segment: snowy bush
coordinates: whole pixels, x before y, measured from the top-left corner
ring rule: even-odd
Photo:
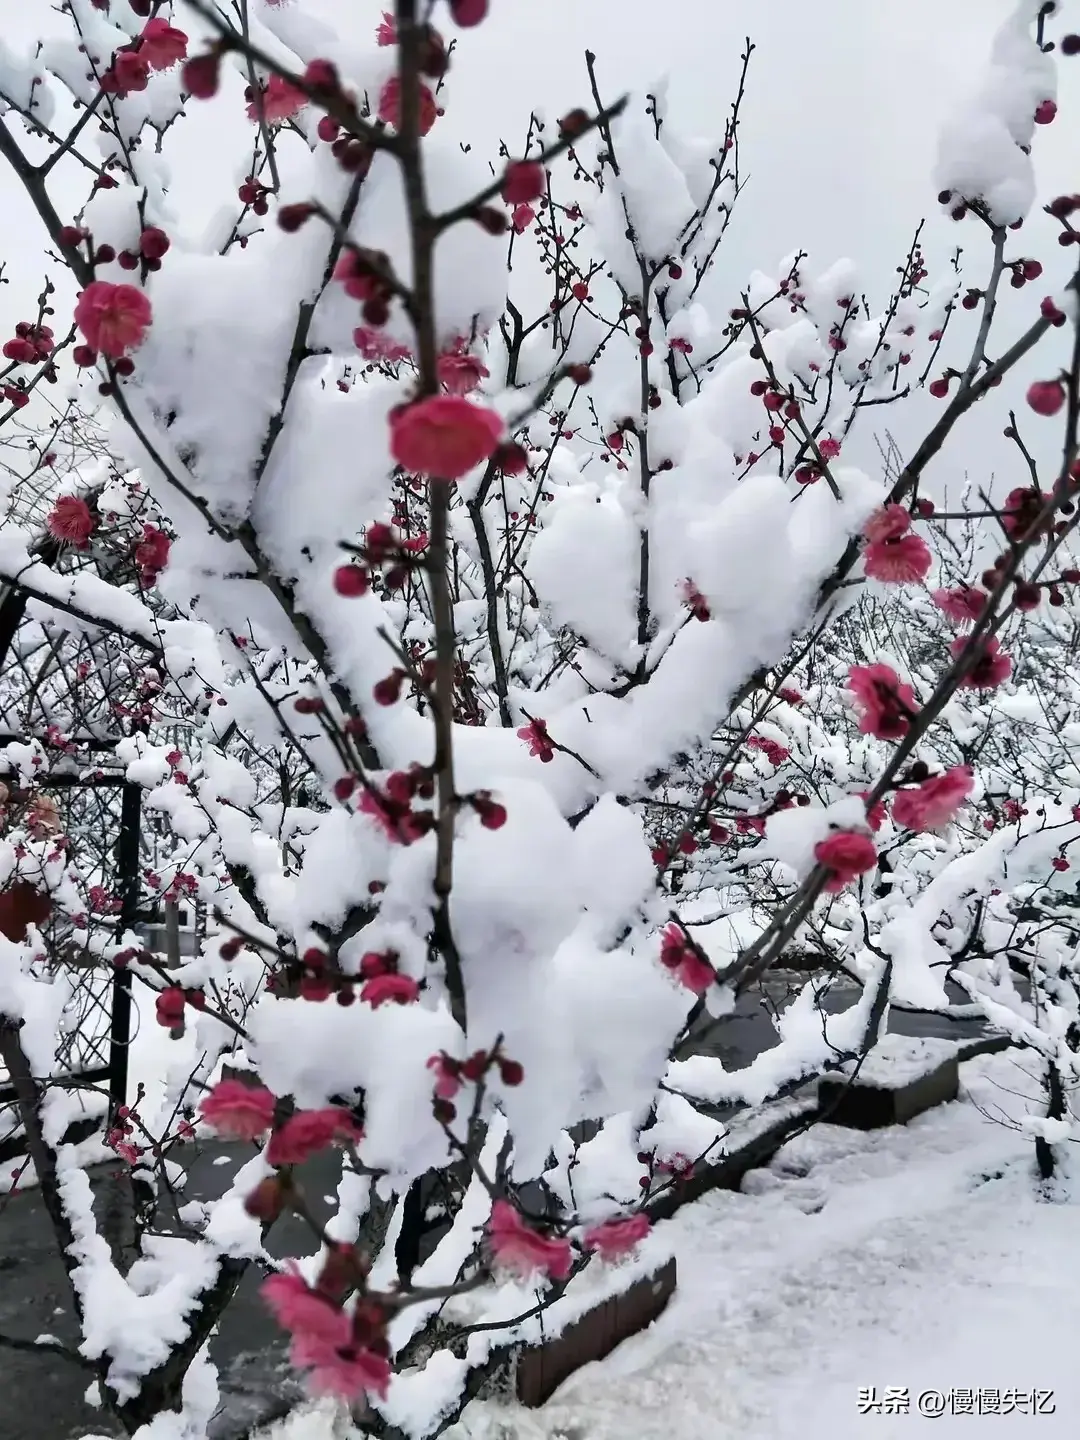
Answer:
[[[0,151],[23,184],[79,296],[61,324],[48,299],[4,346],[9,419],[70,361],[85,409],[105,408],[109,454],[53,483],[34,468],[37,509],[14,503],[0,530],[0,573],[77,624],[149,659],[117,753],[165,834],[151,884],[211,906],[217,929],[198,955],[173,970],[106,925],[95,953],[153,991],[162,1034],[197,1033],[195,1070],[170,1076],[162,1114],[116,1113],[109,1136],[137,1182],[141,1218],[134,1258],[118,1257],[97,1229],[87,1173],[63,1137],[49,1055],[66,996],[37,913],[0,943],[0,1040],[83,1323],[83,1348],[120,1423],[143,1440],[198,1440],[217,1401],[207,1341],[250,1263],[271,1268],[262,1290],[313,1389],[352,1403],[365,1434],[433,1436],[461,1412],[472,1377],[510,1344],[548,1333],[663,1248],[649,1231],[648,1202],[724,1145],[715,1101],[757,1103],[874,1043],[886,1003],[944,1007],[946,975],[1046,1061],[1050,1102],[1040,1152],[1070,1133],[1063,1095],[1075,1080],[1077,991],[1061,861],[1080,834],[1071,624],[1080,360],[1033,383],[1013,432],[1021,479],[1003,502],[973,493],[938,513],[920,487],[960,420],[991,393],[1048,334],[1075,330],[1076,282],[1044,299],[1018,232],[1037,195],[1032,139],[1055,116],[1052,5],[1023,0],[995,43],[991,67],[942,139],[939,203],[990,244],[986,278],[935,277],[916,238],[888,295],[867,299],[853,264],[789,256],[719,300],[713,266],[739,192],[740,107],[708,142],[676,134],[662,94],[606,100],[596,57],[587,56],[587,108],[533,123],[521,146],[451,145],[439,133],[454,81],[453,51],[486,16],[487,0],[399,1],[362,40],[306,16],[304,0],[184,8],[147,0],[64,0],[62,30],[25,58],[0,47]],[[795,951],[866,986],[862,999],[824,1032],[808,985],[767,1064],[737,1076],[693,1050],[693,1030]],[[212,104],[237,184],[201,230],[171,206],[169,154],[184,121]],[[74,915],[79,867],[17,812],[2,838],[3,879]],[[869,475],[847,460],[852,432],[924,386],[943,404],[922,444]],[[166,1214],[186,1146],[205,1130],[255,1144],[227,1195]],[[334,1145],[343,1152],[335,1215],[323,1224],[304,1189],[303,1163]],[[263,1249],[269,1227],[287,1209],[309,1223],[315,1251],[275,1269]],[[1012,287],[1028,310],[1021,338],[992,360],[995,313]],[[49,195],[52,166],[94,176],[79,212],[62,215]],[[1061,464],[1040,476],[1022,431],[1057,424]],[[1069,246],[1080,196],[1049,203]],[[1030,997],[1012,984],[1019,951],[1029,954]]]

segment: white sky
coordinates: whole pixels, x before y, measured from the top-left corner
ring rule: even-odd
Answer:
[[[643,89],[668,76],[673,118],[684,130],[719,134],[734,90],[743,38],[749,34],[758,46],[752,63],[741,146],[748,184],[718,266],[723,292],[732,304],[751,267],[771,268],[786,254],[802,246],[821,269],[843,255],[857,262],[870,297],[883,300],[919,218],[931,215],[926,247],[934,271],[960,239],[969,246],[972,284],[984,273],[985,247],[973,223],[957,227],[938,217],[931,175],[939,125],[971,83],[1012,0],[629,0],[492,0],[490,21],[463,36],[444,126],[494,154],[499,136],[520,137],[534,104],[553,116],[589,100],[582,52],[595,49],[607,99],[624,88]],[[18,187],[0,167],[0,210],[8,285],[0,288],[0,327],[31,313],[44,268],[38,223]],[[228,180],[219,116],[204,111],[179,127],[185,138],[173,152],[176,198],[188,213],[205,215],[222,198],[218,183]],[[1078,186],[1073,137],[1080,133],[1080,59],[1063,61],[1059,119],[1038,133],[1038,171],[1043,199]],[[1048,220],[1038,212],[1016,239],[1016,254],[1037,254],[1048,268],[1045,280],[1008,300],[1002,344],[1026,322],[1041,294],[1064,283],[1076,252],[1057,247]],[[56,26],[46,0],[0,0],[0,34],[14,46],[33,35],[35,22]],[[375,28],[382,0],[303,0],[305,7],[358,33]],[[1003,463],[1009,452],[981,415],[966,428],[965,453],[987,469]],[[922,399],[888,415],[890,428],[915,438],[936,403]],[[1028,374],[998,393],[1003,417],[1007,402],[1019,403]]]

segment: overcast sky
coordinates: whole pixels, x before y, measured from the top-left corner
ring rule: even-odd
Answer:
[[[520,137],[533,104],[554,115],[588,99],[582,52],[594,48],[607,97],[669,77],[673,119],[691,132],[720,133],[734,90],[744,36],[756,41],[741,143],[747,187],[719,264],[733,301],[750,267],[772,267],[786,254],[802,246],[821,269],[842,255],[857,261],[870,296],[882,301],[919,218],[931,215],[926,250],[942,266],[958,239],[969,245],[975,267],[987,253],[974,226],[955,227],[938,217],[931,177],[938,125],[973,82],[996,27],[1012,8],[1011,0],[644,0],[492,0],[490,21],[463,36],[446,125],[494,154],[499,136]],[[0,209],[8,285],[0,289],[0,321],[4,328],[30,313],[43,271],[39,223],[0,164]],[[1080,59],[1064,62],[1059,119],[1038,134],[1039,191],[1044,198],[1080,186],[1074,137],[1080,133]],[[173,156],[177,199],[194,210],[213,204],[224,148],[205,115],[180,128],[192,137]],[[1073,254],[1055,245],[1045,217],[1037,215],[1016,239],[1017,253],[1036,254],[1048,265],[1047,290],[1065,281]],[[32,33],[35,16],[55,26],[46,0],[0,0],[0,33],[14,45]],[[373,28],[383,7],[379,0],[302,0],[313,12],[362,30]],[[988,440],[983,418],[966,442],[992,468],[1006,452]],[[1015,331],[1032,312],[1032,289],[1017,297],[1005,317]],[[899,430],[913,434],[931,412],[920,402]]]

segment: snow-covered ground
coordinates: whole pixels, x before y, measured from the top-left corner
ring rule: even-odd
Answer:
[[[963,1067],[963,1098],[902,1128],[866,1134],[823,1125],[790,1143],[767,1171],[753,1173],[741,1194],[715,1194],[668,1222],[679,1256],[679,1291],[664,1317],[601,1364],[582,1369],[541,1412],[478,1405],[445,1440],[790,1440],[897,1440],[930,1427],[1011,1436],[1080,1434],[1080,1186],[1057,1185],[1053,1199],[1040,1195],[1033,1173],[1033,1142],[1001,1122],[1025,1114],[1036,1087],[1012,1054],[982,1058]],[[322,1410],[272,1431],[273,1440],[329,1440],[348,1435]],[[911,1396],[909,1414],[859,1413],[859,1390],[903,1386]],[[949,1392],[981,1391],[983,1414],[950,1413]],[[946,1414],[930,1419],[917,1414],[919,1394],[942,1391]],[[1053,1390],[1054,1413],[1032,1414],[1019,1396]],[[991,1415],[989,1391],[998,1391],[1002,1414]]]

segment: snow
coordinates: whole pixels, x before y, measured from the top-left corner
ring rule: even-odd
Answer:
[[[858,1067],[858,1078],[860,1083],[884,1089],[899,1089],[932,1073],[957,1054],[957,1045],[952,1041],[930,1037],[912,1037],[890,1034],[883,1037],[866,1055]],[[854,1073],[857,1062],[846,1062],[842,1069],[845,1074]]]
[[[977,1108],[1023,1108],[1013,1094],[1024,1071],[1015,1053],[972,1061],[962,1067],[966,1097],[898,1128],[862,1133],[824,1125],[789,1143],[767,1170],[752,1172],[741,1194],[715,1192],[657,1228],[669,1234],[679,1265],[678,1289],[667,1311],[647,1332],[626,1342],[607,1360],[577,1372],[539,1413],[493,1404],[478,1406],[447,1440],[496,1440],[501,1427],[524,1440],[580,1435],[591,1440],[665,1440],[674,1432],[688,1440],[719,1440],[750,1435],[760,1440],[855,1440],[869,1432],[899,1439],[930,1423],[916,1415],[857,1415],[860,1387],[908,1386],[913,1409],[921,1391],[982,1387],[1054,1390],[1057,1413],[1040,1417],[1031,1433],[1072,1435],[1080,1397],[1072,1348],[1080,1307],[1073,1280],[1077,1253],[1075,1197],[1054,1204],[1040,1198],[1032,1172],[1030,1143]],[[963,1428],[967,1417],[944,1415],[935,1426]],[[1025,1422],[1014,1416],[1001,1427],[1025,1434]]]
[[[86,1172],[79,1168],[65,1146],[57,1154],[59,1189],[74,1237],[71,1253],[75,1263],[71,1278],[81,1306],[83,1337],[79,1351],[90,1360],[108,1356],[106,1382],[122,1400],[138,1394],[143,1376],[165,1362],[174,1347],[189,1334],[188,1316],[196,1309],[201,1292],[215,1280],[218,1262],[211,1246],[165,1236],[146,1236],[142,1253],[125,1277],[113,1263],[107,1242],[97,1231],[92,1212],[92,1193]]]
[[[665,1083],[683,1095],[716,1104],[735,1103],[757,1105],[777,1094],[784,1086],[818,1072],[840,1052],[861,1053],[876,994],[875,974],[867,973],[865,988],[854,1004],[837,1014],[826,1014],[819,1006],[817,983],[806,982],[796,998],[777,1019],[780,1043],[759,1053],[747,1066],[729,1073],[719,1058],[702,1054],[668,1064]]]
[[[360,1153],[365,1163],[386,1168],[401,1184],[445,1159],[446,1143],[431,1113],[431,1072],[426,1068],[429,1057],[444,1049],[455,1049],[457,1032],[444,1005],[432,1011],[417,1005],[402,1007],[390,1004],[376,1010],[362,1003],[347,1009],[335,1005],[315,1006],[301,1000],[262,999],[250,1020],[254,1062],[262,1081],[278,1094],[293,1094],[301,1109],[325,1107],[336,1094],[365,1090],[365,1138]]]
[[[758,852],[762,857],[774,857],[801,879],[815,867],[815,847],[828,836],[833,829],[867,829],[865,805],[856,797],[846,797],[823,809],[811,806],[779,811],[768,819],[764,841]]]
[[[625,220],[633,229],[642,254],[654,264],[675,253],[677,243],[693,216],[695,209],[682,168],[667,152],[656,136],[641,97],[632,97],[626,110],[612,125],[613,148],[619,167],[618,191],[625,207]]]
[[[1031,26],[1041,9],[1040,0],[1021,0],[1009,21],[1002,27],[994,43],[992,58],[975,91],[943,129],[935,182],[940,191],[952,191],[956,197],[984,201],[994,225],[1010,225],[1025,217],[1035,200],[1035,175],[1032,160],[1021,147],[1031,145],[1035,128],[1034,113],[1041,102],[1056,97],[1055,65],[1050,56],[1042,53],[1032,37]]]
[[[336,362],[311,362],[302,369],[290,414],[290,422],[260,484],[253,513],[258,528],[269,536],[275,547],[273,558],[287,576],[297,575],[303,569],[305,552],[324,554],[327,535],[353,536],[371,521],[389,519],[389,481],[386,451],[372,442],[372,436],[386,432],[388,410],[402,400],[399,386],[376,378],[343,394],[336,385]],[[312,486],[306,458],[315,452],[320,455],[318,483]]]
[[[585,485],[563,492],[551,508],[550,519],[530,549],[529,573],[541,598],[546,601],[556,626],[573,629],[605,656],[630,671],[637,662],[636,581],[640,541],[638,533],[617,493],[604,493]]]

